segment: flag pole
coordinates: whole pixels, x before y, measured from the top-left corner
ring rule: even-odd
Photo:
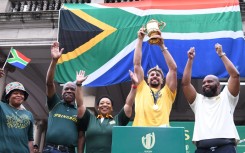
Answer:
[[[13,47],[11,47],[11,48],[6,59],[4,64],[2,68],[0,69],[4,70],[5,66],[6,66],[7,60],[9,57],[11,51]]]

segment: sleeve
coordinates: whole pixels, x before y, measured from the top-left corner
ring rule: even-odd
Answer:
[[[8,103],[5,97],[6,97],[6,91],[4,90],[2,94],[1,101],[3,103]]]
[[[177,90],[176,90],[173,92],[171,91],[167,84],[166,84],[162,90],[166,90],[166,92],[168,96],[169,97],[171,102],[174,103],[174,101],[176,97]]]
[[[197,92],[196,97],[193,103],[191,104],[188,102],[191,108],[194,113],[194,115],[198,104],[198,103],[203,96],[201,94],[198,93]]]
[[[138,90],[143,88],[143,87],[146,83],[144,79],[138,84],[137,90],[138,92]]]
[[[30,113],[29,117],[30,115],[30,125],[28,129],[28,140],[30,141],[34,141],[34,133],[33,135],[34,131],[34,121],[33,116],[31,112],[28,113]]]
[[[122,108],[118,114],[118,115],[115,116],[115,117],[117,121],[119,126],[125,126],[129,123],[130,119],[130,118],[127,117],[123,108]]]
[[[52,98],[48,98],[47,96],[47,104],[49,111],[51,111],[55,105],[61,101],[61,100],[57,94],[55,93]]]
[[[223,94],[224,98],[225,97],[227,96],[229,103],[229,104],[231,108],[232,113],[234,113],[236,105],[237,105],[239,98],[239,94],[235,97],[232,95],[228,89],[228,86],[225,86],[221,94]]]
[[[86,131],[89,123],[91,114],[87,108],[84,115],[82,118],[77,118],[78,120],[78,124],[77,124],[79,132],[80,131]]]

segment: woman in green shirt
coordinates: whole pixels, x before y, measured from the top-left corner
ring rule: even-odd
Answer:
[[[5,88],[5,92],[3,97],[5,100],[5,102],[0,101],[0,143],[0,152],[3,153],[33,153],[33,116],[31,112],[26,110],[22,107],[22,103],[27,99],[29,94],[26,91],[24,87],[21,83],[17,82],[12,82],[8,84],[7,84]]]
[[[126,126],[128,123],[132,114],[132,107],[133,105],[138,83],[138,79],[134,72],[129,71],[132,81],[132,87],[127,98],[124,106],[118,114],[114,117],[111,115],[113,110],[113,100],[108,96],[102,96],[97,100],[97,104],[98,116],[93,115],[90,111],[88,111],[83,103],[82,88],[81,83],[88,78],[84,76],[85,72],[81,71],[77,74],[76,85],[77,83],[76,94],[76,100],[78,107],[78,124],[80,130],[85,131],[85,135],[86,153],[111,153],[112,135],[112,130],[113,126]]]

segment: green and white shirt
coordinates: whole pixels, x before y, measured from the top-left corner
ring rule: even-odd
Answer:
[[[113,126],[126,126],[128,123],[130,119],[126,115],[124,111],[124,109],[123,109],[112,119],[104,118],[103,122],[94,115],[92,114],[87,110],[82,118],[78,118],[78,124],[79,128],[81,131],[85,131],[86,147],[86,153],[111,153],[112,135],[112,130]]]

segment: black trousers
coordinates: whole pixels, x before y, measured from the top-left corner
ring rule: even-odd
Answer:
[[[195,153],[236,153],[236,140],[234,139],[219,138],[217,139],[213,139],[203,140],[196,142],[197,149],[196,149]]]
[[[47,144],[44,148],[42,153],[75,153],[75,147],[71,146],[58,145],[48,144]]]
[[[237,153],[236,151],[236,147],[234,145],[228,144],[230,145],[226,145],[215,148],[204,148],[206,149],[202,148],[197,148],[195,152],[196,153]]]

